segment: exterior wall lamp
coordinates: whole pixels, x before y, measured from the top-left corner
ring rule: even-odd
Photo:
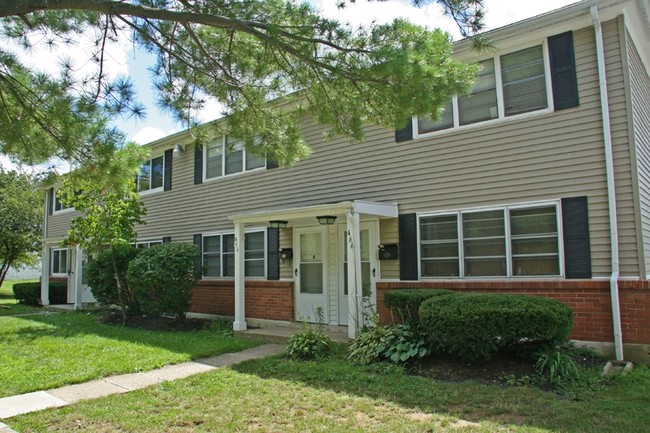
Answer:
[[[321,225],[330,225],[334,224],[337,218],[336,216],[326,215],[322,216],[317,216],[318,223]]]
[[[179,154],[184,151],[184,146],[181,145],[181,144],[177,144],[174,146],[173,153],[175,154]]]
[[[278,220],[273,220],[269,221],[269,223],[270,227],[273,228],[282,229],[287,227],[288,223],[288,221]]]

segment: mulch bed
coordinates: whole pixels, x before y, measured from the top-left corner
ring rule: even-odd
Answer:
[[[134,328],[151,330],[156,331],[179,331],[183,332],[204,330],[209,325],[210,321],[203,319],[187,319],[181,322],[174,318],[161,316],[135,315],[127,317],[125,326]],[[111,311],[100,316],[99,321],[106,324],[120,326],[122,325],[122,317],[121,312]]]

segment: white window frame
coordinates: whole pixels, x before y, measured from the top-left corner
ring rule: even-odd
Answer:
[[[68,212],[74,211],[74,207],[65,207],[58,197],[57,192],[57,188],[53,189],[53,193],[51,198],[52,202],[52,213],[55,214],[67,213]],[[61,205],[61,209],[57,209],[57,202]]]
[[[209,276],[203,275],[202,279],[232,279],[236,276],[223,276],[224,272],[223,259],[224,244],[223,242],[224,236],[234,235],[234,231],[224,231],[222,232],[211,232],[202,234],[202,239],[201,264],[203,267],[204,261],[205,250],[204,246],[206,237],[211,237],[218,236],[221,238],[220,245],[220,252],[219,252],[221,275],[219,276]],[[253,228],[249,230],[246,230],[244,236],[254,233],[262,233],[264,241],[263,259],[264,269],[264,275],[260,276],[245,276],[245,278],[250,279],[264,280],[267,279],[268,273],[268,238],[266,228]],[[245,261],[259,260],[261,259],[245,259]]]
[[[494,59],[497,100],[498,117],[491,119],[468,124],[460,126],[458,96],[452,96],[453,120],[453,126],[446,128],[433,131],[420,133],[417,116],[412,116],[413,135],[414,139],[424,138],[483,127],[496,124],[524,119],[548,114],[554,112],[553,92],[548,42],[546,38],[536,43],[531,43],[512,48],[493,56],[485,57],[476,60],[476,63],[490,59]],[[505,115],[505,106],[503,90],[503,83],[501,69],[501,57],[523,50],[540,45],[542,46],[542,55],[544,63],[544,69],[546,85],[547,107],[542,109],[522,113],[508,116]]]
[[[248,156],[248,152],[244,145],[242,149],[242,170],[231,174],[226,174],[226,151],[227,135],[223,135],[219,138],[214,140],[211,144],[220,141],[221,143],[221,176],[216,176],[208,177],[207,171],[208,157],[208,148],[210,145],[203,146],[203,166],[202,172],[203,182],[207,182],[219,179],[227,178],[266,169],[266,157],[265,162],[262,166],[250,169],[246,169]]]
[[[54,277],[68,277],[68,271],[70,264],[70,252],[68,248],[54,247],[50,249],[50,275]],[[61,264],[59,259],[58,263],[59,267],[59,272],[55,273],[54,268],[55,259],[54,261],[55,252],[61,252],[65,250],[66,258],[64,265],[64,272],[60,272]]]
[[[439,211],[417,213],[417,247],[418,275],[420,280],[463,279],[545,279],[557,279],[565,277],[561,199],[548,201],[519,203],[500,206],[491,206]],[[510,220],[510,210],[539,208],[555,206],[558,244],[558,275],[513,275],[511,243],[512,243]],[[462,226],[462,215],[468,213],[473,213],[499,210],[504,212],[506,268],[506,276],[465,276],[465,265],[464,242]],[[455,277],[446,276],[440,277],[422,275],[422,265],[420,219],[428,217],[445,216],[456,215],[458,238],[458,244],[459,276]]]
[[[152,244],[156,245],[163,244],[163,243],[162,239],[153,239],[149,240],[145,240],[139,241],[132,245],[137,249],[145,249],[149,248],[153,245]]]
[[[150,188],[145,190],[140,191],[140,179],[141,173],[139,170],[136,180],[136,191],[140,196],[147,195],[153,193],[162,191],[164,189],[165,165],[165,160],[164,155],[159,155],[150,158],[146,161],[141,164],[141,166],[147,163],[149,164],[150,174]],[[151,188],[151,173],[153,173],[153,168],[152,164],[153,160],[158,158],[162,158],[162,182],[161,187]]]

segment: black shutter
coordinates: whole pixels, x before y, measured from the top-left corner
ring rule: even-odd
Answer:
[[[548,39],[550,59],[551,75],[553,90],[554,106],[555,110],[560,110],[579,106],[579,100],[574,51],[573,35],[571,31],[550,37]]]
[[[51,216],[53,212],[54,202],[54,188],[50,188],[48,191],[47,196],[47,210],[48,216]]]
[[[199,184],[203,183],[203,147],[197,143],[194,147],[195,147],[194,161],[194,184]]]
[[[162,238],[162,243],[165,244],[171,243],[171,237],[169,236],[167,236]]]
[[[566,278],[571,279],[592,278],[591,266],[590,245],[588,217],[588,204],[586,195],[581,197],[562,198],[562,213],[564,248],[564,255]]]
[[[280,165],[276,162],[268,158],[267,157],[266,164],[266,168],[268,169],[272,169],[280,167],[278,166]]]
[[[279,242],[279,229],[269,227],[267,230],[267,280],[279,280],[280,278]]]
[[[416,214],[403,214],[399,216],[399,250],[400,272],[400,280],[418,280],[418,274],[417,251],[418,246],[417,233],[417,218]]]
[[[203,275],[202,256],[203,249],[202,246],[202,234],[195,234],[193,237],[193,243],[197,246],[198,250],[198,255],[195,261],[195,273],[199,278]]]
[[[164,152],[164,170],[163,187],[164,191],[172,190],[172,168],[173,150],[169,149]]]
[[[395,131],[395,141],[397,142],[401,142],[413,139],[413,123],[411,119],[410,118],[406,125],[402,128]]]

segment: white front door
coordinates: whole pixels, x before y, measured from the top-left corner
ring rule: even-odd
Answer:
[[[91,303],[96,301],[87,283],[86,269],[89,257],[87,252],[77,248],[70,248],[68,253],[70,258],[68,284],[68,303],[74,303],[76,307],[80,307],[82,303]]]
[[[362,302],[362,312],[366,323],[370,322],[376,310],[376,287],[375,282],[377,278],[377,223],[374,221],[360,223],[361,258]],[[338,228],[339,256],[342,260],[339,275],[339,325],[348,325],[349,321],[348,294],[348,282],[347,271],[348,267],[347,244],[349,241],[346,224],[339,224]]]
[[[328,322],[327,299],[327,269],[327,243],[325,227],[315,227],[313,228],[296,228],[294,235],[294,252],[295,310],[295,319],[298,321],[317,322],[321,320],[326,323]]]

